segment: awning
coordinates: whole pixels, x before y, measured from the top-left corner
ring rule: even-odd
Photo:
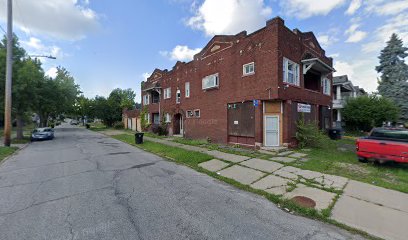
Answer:
[[[318,58],[312,58],[310,59],[306,59],[301,61],[303,64],[303,74],[305,74],[311,69],[313,69],[323,74],[329,74],[336,71],[335,70],[335,69],[325,63]]]

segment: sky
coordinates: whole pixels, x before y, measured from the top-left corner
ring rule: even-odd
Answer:
[[[285,20],[285,25],[292,29],[297,28],[304,32],[313,31],[328,56],[334,57],[335,75],[348,75],[353,84],[364,88],[369,92],[376,91],[378,75],[375,70],[380,52],[392,33],[397,33],[408,46],[408,0],[287,0],[283,1],[269,0],[98,0],[13,0],[14,30],[29,55],[54,55],[56,60],[42,59],[44,69],[49,76],[55,76],[56,66],[63,66],[73,75],[86,97],[107,96],[115,88],[130,88],[137,93],[136,101],[140,102],[140,84],[156,68],[171,69],[178,60],[188,62],[215,34],[234,34],[246,30],[250,33],[265,26],[266,20],[279,16]],[[6,0],[0,0],[0,32],[6,29]]]

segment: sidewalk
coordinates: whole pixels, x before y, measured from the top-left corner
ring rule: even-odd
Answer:
[[[307,156],[289,151],[277,154],[268,160],[259,159],[211,150],[205,148],[177,143],[170,140],[147,137],[145,135],[146,140],[193,151],[202,152],[214,157],[214,159],[200,164],[201,167],[225,177],[232,179],[242,184],[293,200],[305,207],[312,207],[319,211],[332,210],[331,219],[344,224],[364,231],[372,235],[387,239],[403,240],[408,239],[408,231],[401,226],[408,222],[408,194],[379,187],[338,176],[331,175],[284,165],[286,163],[295,161]],[[335,202],[338,197],[339,201]]]

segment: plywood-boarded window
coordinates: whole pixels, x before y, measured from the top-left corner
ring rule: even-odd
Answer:
[[[236,136],[251,137],[255,137],[255,109],[252,102],[245,102],[243,103],[234,103],[228,104],[228,135]]]

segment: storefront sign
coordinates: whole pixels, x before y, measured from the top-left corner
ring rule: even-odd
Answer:
[[[309,104],[304,104],[298,103],[297,106],[297,110],[298,112],[309,113],[311,112],[311,105]]]

